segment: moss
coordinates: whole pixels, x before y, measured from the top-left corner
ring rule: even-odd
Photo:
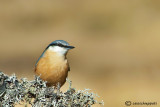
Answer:
[[[71,84],[72,83],[70,80],[66,80],[70,83],[68,90],[65,92],[60,92],[60,90],[53,87],[48,87],[46,86],[46,82],[42,81],[39,77],[35,76],[35,80],[31,81],[29,81],[25,78],[23,78],[19,80],[17,78],[15,75],[9,76],[5,75],[4,73],[0,72],[0,107],[3,106],[14,107],[14,106],[19,104],[27,106],[28,103],[32,105],[34,107],[42,107],[40,106],[47,107],[89,107],[97,103],[103,105],[103,102],[97,102],[94,98],[98,96],[96,94],[88,92],[91,91],[88,89],[75,91],[77,90],[73,88],[72,89]]]

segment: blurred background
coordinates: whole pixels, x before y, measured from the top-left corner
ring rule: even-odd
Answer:
[[[73,88],[80,89],[88,88],[93,89],[90,91],[96,93],[101,97],[97,100],[104,100],[105,107],[125,107],[125,101],[142,102],[144,101],[149,102],[157,102],[159,106],[160,92],[160,25],[160,1],[154,0],[99,0],[101,1],[93,0],[82,0],[78,1],[72,0],[26,0],[28,1],[20,0],[12,1],[2,0],[0,2],[0,70],[9,75],[15,73],[20,78],[25,77],[30,80],[34,79],[34,64],[43,51],[50,42],[61,39],[67,41],[72,45],[76,47],[68,53],[68,59],[70,63],[71,69],[69,73],[69,79],[73,81]],[[62,89],[64,91],[69,87],[67,82]]]

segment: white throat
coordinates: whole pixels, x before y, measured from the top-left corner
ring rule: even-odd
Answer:
[[[60,55],[65,55],[67,53],[68,49],[58,46],[50,46],[49,49],[50,50],[59,54]]]

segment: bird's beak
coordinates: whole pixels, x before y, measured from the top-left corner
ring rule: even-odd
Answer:
[[[72,49],[76,47],[73,46],[67,46],[68,49]]]

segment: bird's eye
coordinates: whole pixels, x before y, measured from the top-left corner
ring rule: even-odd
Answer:
[[[61,44],[57,44],[58,46],[63,47],[65,46]]]

